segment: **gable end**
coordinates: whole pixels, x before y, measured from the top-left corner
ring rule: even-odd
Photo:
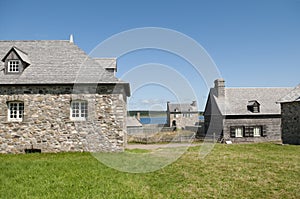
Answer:
[[[4,57],[3,56],[2,62],[4,62],[4,73],[7,74],[19,74],[23,72],[25,68],[29,66],[30,65],[30,61],[28,57],[27,53],[26,53],[15,47],[12,47]]]

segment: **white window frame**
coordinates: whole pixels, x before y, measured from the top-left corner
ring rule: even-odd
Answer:
[[[178,118],[179,117],[179,113],[175,113],[179,111],[178,110],[177,108],[175,109],[174,110],[175,114],[174,112],[174,118]]]
[[[236,138],[240,138],[243,137],[243,127],[235,127],[235,136]]]
[[[261,127],[259,126],[255,126],[257,127],[253,127],[253,136],[256,137],[260,137],[261,135]]]
[[[86,121],[88,117],[88,102],[84,100],[72,100],[70,106],[70,119],[76,121]],[[75,107],[77,103],[78,107],[78,108]]]
[[[23,121],[24,113],[24,102],[12,101],[13,102],[8,102],[8,121],[15,122],[21,122]],[[13,106],[15,106],[15,109],[13,109]]]
[[[10,73],[19,73],[20,71],[20,60],[9,60],[8,63],[7,71]]]

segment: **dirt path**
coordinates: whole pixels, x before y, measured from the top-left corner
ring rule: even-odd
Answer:
[[[184,143],[170,143],[168,144],[129,144],[125,147],[128,149],[147,149],[149,150],[161,148],[168,148],[181,147],[185,147],[198,146],[202,144],[198,143],[196,144]]]

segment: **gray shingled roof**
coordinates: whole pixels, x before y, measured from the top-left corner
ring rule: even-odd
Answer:
[[[280,114],[281,112],[280,108],[280,104],[276,103],[277,100],[292,90],[292,88],[225,88],[225,97],[220,97],[218,99],[215,95],[213,96],[223,116],[224,115],[252,115],[273,114]],[[251,100],[256,100],[260,105],[260,113],[254,113],[248,110],[247,106]],[[213,91],[214,87],[213,89],[210,91]]]
[[[117,72],[117,69],[116,58],[93,58],[95,61],[100,63],[100,64],[105,66],[105,68],[110,69],[115,69]]]
[[[198,106],[192,106],[191,104],[187,103],[169,103],[167,104],[168,108],[167,106],[168,109],[171,113],[176,112],[198,112],[197,107]],[[177,111],[174,110],[176,109]]]
[[[3,57],[2,61],[4,62],[6,58],[10,53],[11,51],[15,51],[23,62],[27,62],[25,63],[29,64],[31,63],[29,59],[27,54],[14,46],[7,52],[7,54]]]
[[[91,58],[75,44],[68,41],[60,40],[56,40],[52,41],[0,41],[0,55],[1,59],[7,54],[12,47],[15,47],[27,55],[28,60],[30,60],[30,65],[19,75],[5,75],[3,71],[4,65],[3,61],[0,64],[0,84],[62,84],[85,83],[118,83],[123,84],[129,88],[129,84],[123,82],[118,79],[105,70],[104,70],[107,66],[111,67],[112,61],[105,59],[97,59],[97,62]],[[113,64],[117,63],[113,61]]]
[[[300,101],[300,84],[296,87],[290,92],[286,95],[277,101],[280,103],[291,102],[297,101]]]

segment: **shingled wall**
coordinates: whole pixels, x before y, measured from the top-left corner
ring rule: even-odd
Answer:
[[[282,142],[285,144],[300,144],[300,102],[298,101],[294,101],[296,102],[281,103],[282,119]]]

